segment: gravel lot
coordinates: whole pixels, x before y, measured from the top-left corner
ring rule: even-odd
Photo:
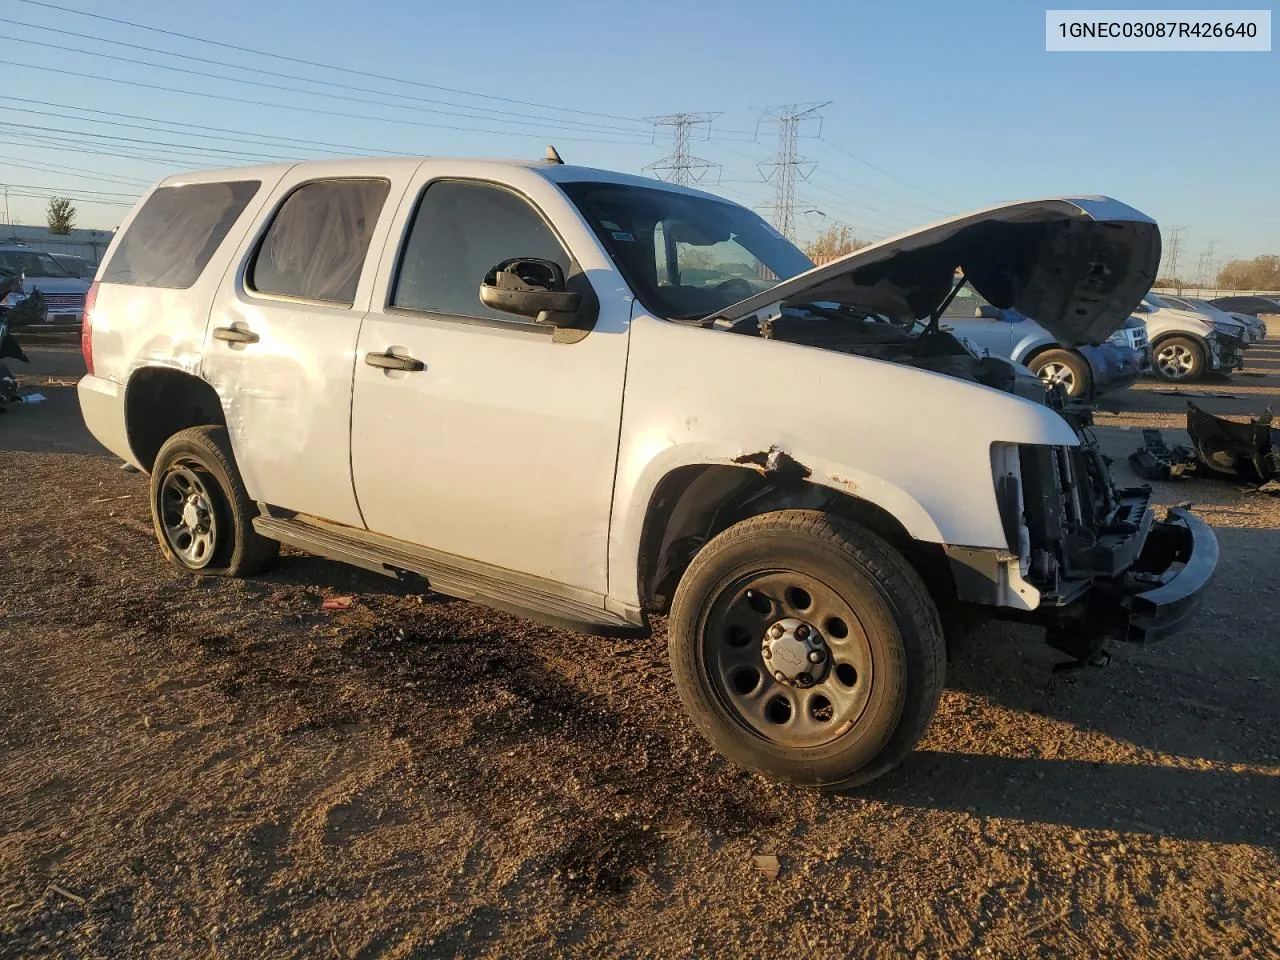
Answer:
[[[1280,589],[1280,499],[1201,479],[1158,486],[1160,503],[1189,502],[1219,529],[1223,560],[1196,625],[1155,648],[1114,647],[1112,664],[1048,683],[1057,656],[1028,628],[989,625],[967,637],[949,664],[948,690],[925,742],[901,769],[861,791],[831,796],[780,786],[734,769],[714,755],[686,724],[669,681],[662,629],[649,641],[600,640],[549,628],[294,553],[258,580],[182,579],[162,563],[151,536],[143,477],[124,473],[83,431],[74,397],[75,351],[37,348],[25,381],[50,399],[0,414],[0,956],[189,957],[711,956],[1259,956],[1280,956]],[[1178,440],[1184,401],[1150,381],[1104,403],[1098,431],[1120,474],[1145,425]],[[1250,351],[1250,377],[1200,387],[1237,396],[1202,401],[1211,412],[1254,413],[1280,392],[1280,340]],[[770,881],[752,863],[753,854],[777,854],[782,873]],[[324,598],[354,595],[350,610],[322,611]]]

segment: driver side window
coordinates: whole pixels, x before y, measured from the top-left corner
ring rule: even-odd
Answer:
[[[487,271],[499,262],[516,256],[550,260],[560,265],[567,276],[571,271],[571,258],[543,218],[524,198],[505,188],[484,182],[445,180],[427,184],[403,245],[390,303],[397,308],[448,315],[519,322],[512,314],[499,312],[484,305],[479,298],[480,285]]]

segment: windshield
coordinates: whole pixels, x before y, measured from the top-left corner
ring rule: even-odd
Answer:
[[[72,276],[64,269],[48,254],[36,251],[0,251],[0,265],[12,271],[24,274],[28,278],[51,277],[65,278]]]
[[[1165,309],[1170,308],[1170,304],[1166,303],[1161,297],[1153,293],[1149,293],[1142,298],[1148,305],[1156,309]]]
[[[707,316],[813,267],[812,261],[755,213],[732,203],[660,189],[599,182],[561,183],[562,189],[581,211],[642,303],[661,318],[694,319]]]

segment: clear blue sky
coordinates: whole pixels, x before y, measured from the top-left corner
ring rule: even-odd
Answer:
[[[167,36],[16,0],[0,0],[0,27],[0,183],[10,183],[15,221],[42,222],[45,200],[32,196],[56,189],[79,197],[80,225],[113,227],[126,208],[89,203],[90,199],[126,201],[139,185],[175,170],[250,162],[240,151],[274,157],[313,156],[324,147],[240,142],[98,124],[92,118],[144,125],[220,127],[253,140],[285,137],[403,153],[533,157],[553,141],[568,161],[638,171],[670,150],[638,119],[680,111],[719,111],[709,139],[693,143],[694,154],[721,165],[719,192],[759,207],[771,202],[774,185],[755,182],[775,149],[775,129],[757,122],[765,109],[778,104],[830,100],[799,146],[818,166],[797,191],[805,203],[802,236],[833,220],[850,223],[861,236],[879,237],[960,209],[1037,195],[1084,192],[1114,196],[1185,232],[1181,273],[1190,274],[1207,241],[1217,241],[1216,258],[1280,252],[1280,53],[1049,54],[1044,51],[1044,5],[1027,3],[703,2],[656,0],[641,4],[487,2],[429,4],[404,0],[229,0],[179,5],[158,0],[48,0],[55,5],[405,80],[548,105],[536,107],[340,73]],[[258,87],[32,45],[34,41],[226,74],[228,67],[164,55],[168,52],[329,81],[332,88],[242,71],[241,78],[402,104],[381,106]],[[346,118],[197,97],[181,89],[360,115]],[[491,129],[485,134],[413,123]],[[106,77],[155,85],[155,89],[108,82]]]

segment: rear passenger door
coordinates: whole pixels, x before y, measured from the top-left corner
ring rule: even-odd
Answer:
[[[383,161],[355,166],[343,163],[297,166],[277,185],[259,228],[246,238],[214,301],[206,335],[203,374],[220,395],[235,456],[249,494],[258,501],[348,525],[362,526],[350,475],[350,409],[354,354],[362,318],[367,310],[377,257],[369,251],[380,251],[398,201],[419,161]]]

